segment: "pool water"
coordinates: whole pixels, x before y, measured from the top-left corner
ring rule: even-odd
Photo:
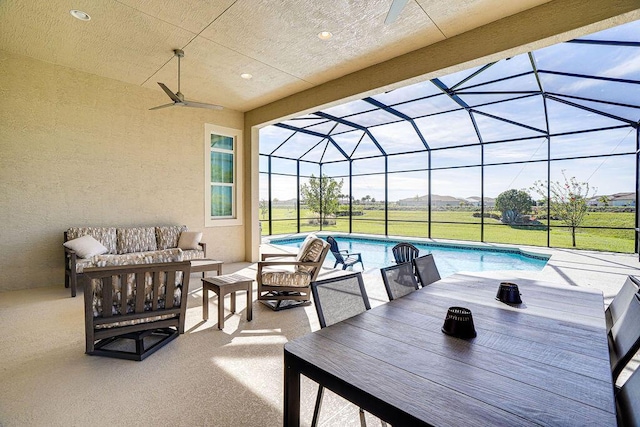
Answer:
[[[504,248],[482,248],[460,245],[438,244],[427,244],[415,242],[410,242],[420,250],[420,255],[433,254],[435,262],[442,278],[463,271],[473,272],[499,270],[525,270],[540,271],[547,264],[548,256],[541,254],[537,255],[521,253],[518,249]],[[361,252],[365,270],[378,269],[395,264],[392,249],[399,241],[369,239],[345,236],[334,236],[340,249],[352,252]],[[272,244],[287,246],[300,247],[304,238],[289,238],[285,239],[270,239]],[[324,266],[333,267],[335,260],[330,251],[325,261]]]

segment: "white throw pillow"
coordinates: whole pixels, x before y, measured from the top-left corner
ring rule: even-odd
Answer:
[[[108,249],[97,240],[90,235],[86,235],[63,243],[64,246],[76,252],[79,258],[89,258],[93,256],[107,253]]]
[[[183,231],[180,236],[178,243],[178,248],[185,250],[196,250],[201,248],[197,245],[200,243],[202,236],[203,232]]]

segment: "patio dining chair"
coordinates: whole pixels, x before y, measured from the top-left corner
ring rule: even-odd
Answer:
[[[411,261],[419,256],[419,249],[414,246],[413,244],[405,242],[401,242],[396,245],[392,248],[392,252],[396,263],[399,264]]]
[[[392,266],[383,268],[380,269],[387,294],[390,301],[399,298],[412,292],[419,288],[418,283],[414,274],[414,267],[412,262],[406,262]]]
[[[361,272],[356,272],[316,281],[311,283],[311,288],[315,306],[321,328],[327,327],[362,313],[371,308],[364,285]],[[324,390],[323,386],[319,384],[312,420],[312,427],[317,426]],[[359,413],[361,426],[366,426],[364,411],[361,407]],[[383,427],[387,424],[382,422]]]
[[[624,313],[630,302],[633,298],[634,294],[638,293],[640,286],[640,282],[635,276],[628,276],[625,282],[620,290],[606,309],[605,311],[605,315],[607,327],[607,331],[611,330],[611,328]]]
[[[640,295],[635,294],[629,303],[627,308],[624,313],[612,327],[608,335],[610,360],[614,384],[619,375],[629,361],[640,347]]]
[[[335,262],[334,267],[335,268],[340,264],[342,264],[342,269],[344,270],[348,267],[360,263],[364,271],[364,267],[361,255],[362,254],[358,253],[350,252],[346,250],[340,250],[337,241],[331,236],[327,236],[327,241],[330,246],[330,250],[335,258]]]
[[[423,287],[428,285],[441,279],[441,277],[437,268],[434,258],[432,254],[428,254],[423,256],[415,258],[413,261],[420,285]]]
[[[636,427],[640,426],[640,405],[636,404],[640,401],[640,370],[636,369],[633,373],[622,386],[616,394],[616,401],[618,420],[618,425],[624,427]]]

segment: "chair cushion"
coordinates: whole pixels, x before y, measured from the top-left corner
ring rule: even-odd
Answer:
[[[67,242],[82,236],[89,235],[98,241],[108,249],[109,254],[117,254],[116,235],[116,227],[70,227],[67,231]]]
[[[76,252],[79,258],[89,258],[96,255],[107,253],[108,249],[97,240],[89,235],[85,235],[75,239],[64,242],[62,245]]]
[[[149,323],[169,319],[177,317],[174,313],[170,315],[163,315],[144,318],[130,320],[111,323],[99,324],[95,325],[95,329],[109,329],[111,328],[129,326],[144,323]]]
[[[155,227],[156,236],[157,242],[157,249],[159,250],[178,247],[178,241],[181,233],[188,230],[186,225],[181,226],[167,226]]]
[[[136,227],[132,228],[118,228],[116,233],[117,235],[117,254],[125,254],[134,252],[153,251],[157,250],[155,231],[155,227]]]
[[[96,267],[105,267],[125,265],[147,264],[163,262],[178,262],[183,260],[182,255],[182,251],[177,248],[158,251],[141,252],[121,255],[98,255],[92,258]],[[135,303],[135,286],[134,275],[130,274],[127,277],[127,283],[123,285],[118,281],[111,282],[113,297],[112,314],[118,314],[120,305],[122,300],[122,292],[124,291],[126,295],[125,300],[127,304],[127,312],[133,312],[133,307]],[[102,280],[93,279],[91,282],[91,289],[93,293],[93,316],[97,317],[102,315],[102,291],[103,285]],[[150,309],[153,289],[151,276],[147,273],[145,276],[145,309]],[[172,306],[179,306],[181,298],[181,288],[182,276],[182,272],[177,273],[175,283],[177,286],[174,292],[174,300]],[[160,294],[164,293],[165,280],[165,276],[160,276]],[[159,302],[160,309],[165,305],[164,299]]]
[[[273,286],[296,287],[304,287],[309,286],[310,282],[311,276],[308,272],[300,271],[267,271],[262,273],[261,279],[263,285]]]
[[[317,238],[316,234],[311,233],[307,235],[307,236],[304,240],[300,246],[296,259],[298,261],[302,260],[301,259],[301,254],[306,253],[309,245],[312,240]]]
[[[324,240],[314,236],[306,245],[303,245],[296,258],[297,261],[308,262],[318,262],[325,246],[329,244],[324,241]],[[296,270],[302,272],[311,273],[314,271],[314,267],[306,266],[297,266]]]

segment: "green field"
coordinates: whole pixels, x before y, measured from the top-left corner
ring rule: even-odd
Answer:
[[[628,227],[632,230],[591,229],[585,228],[578,229],[576,235],[576,248],[626,253],[633,253],[635,249],[634,240],[634,213],[589,212],[582,225],[586,227]],[[432,211],[431,237],[436,238],[473,241],[480,241],[480,218],[472,217],[472,212],[464,211]],[[489,242],[539,246],[547,246],[547,230],[519,229],[503,224],[498,220],[485,218],[484,241]],[[389,210],[389,234],[411,237],[428,237],[427,212],[414,210]],[[384,210],[365,210],[362,216],[353,216],[353,233],[360,233],[384,235]],[[296,217],[296,209],[273,208],[272,234],[284,234],[297,232]],[[562,222],[551,220],[550,247],[572,248],[570,228],[561,227]],[[323,226],[323,231],[332,231],[349,232],[349,222],[347,217],[337,217],[335,225]],[[311,224],[305,219],[301,219],[301,232],[318,231],[320,226]],[[263,235],[269,235],[268,222],[262,218]],[[301,210],[301,218],[308,218],[313,216],[308,210]]]

